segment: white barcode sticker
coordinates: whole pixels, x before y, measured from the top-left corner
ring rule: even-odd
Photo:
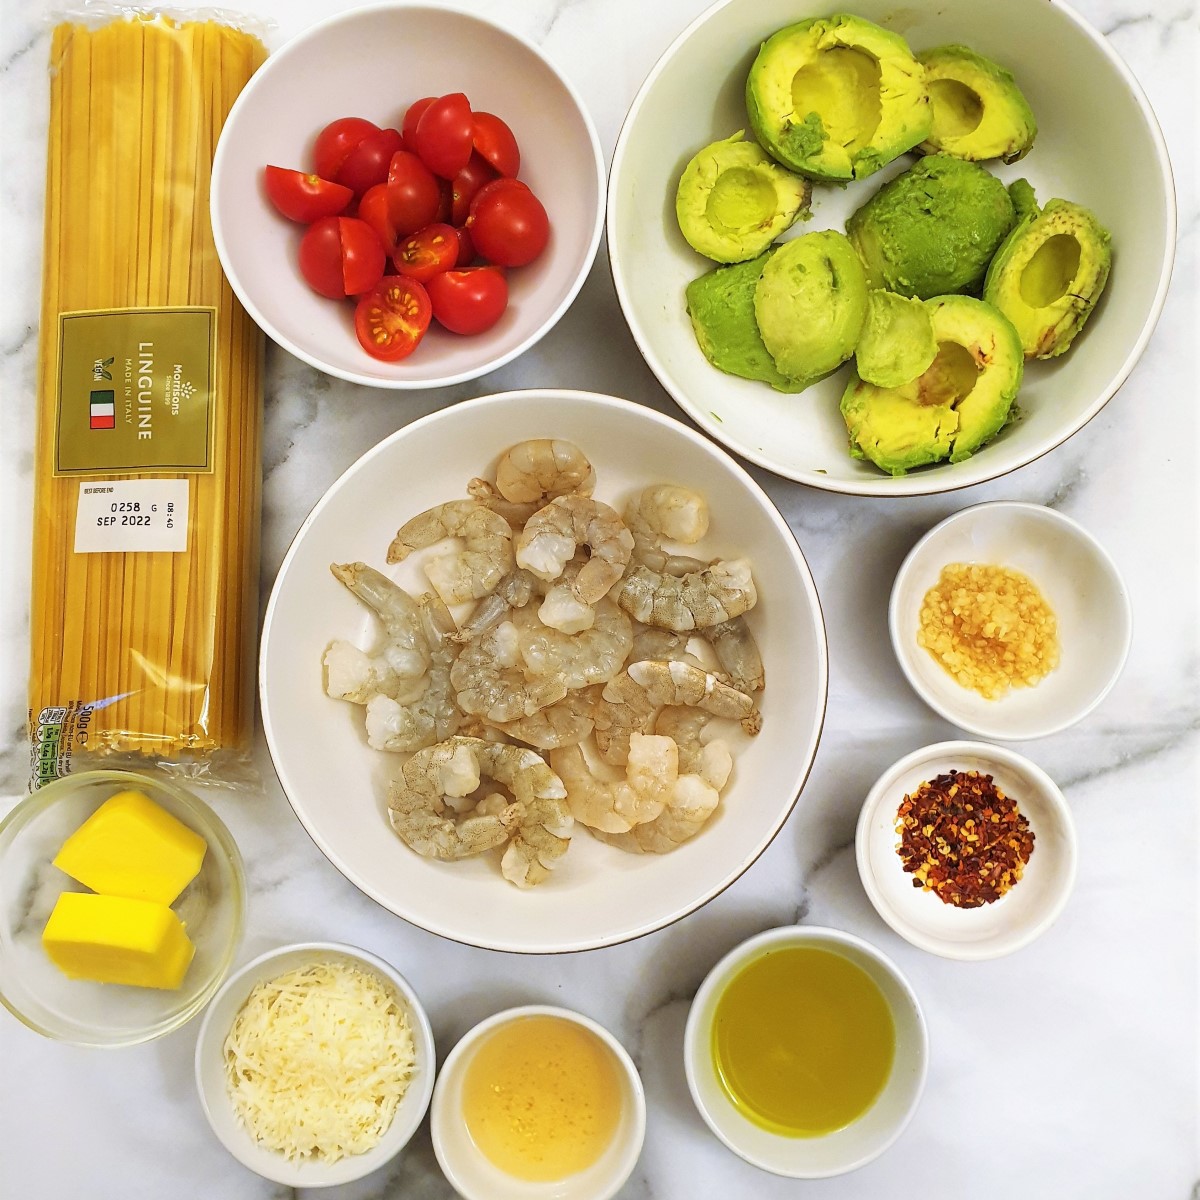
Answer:
[[[75,534],[74,553],[183,552],[187,547],[189,479],[138,479],[105,481],[88,479],[80,482]]]

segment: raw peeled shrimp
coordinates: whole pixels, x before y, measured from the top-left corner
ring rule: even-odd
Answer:
[[[697,774],[683,774],[675,781],[663,811],[651,821],[637,825],[628,831],[614,834],[602,831],[595,833],[600,839],[621,849],[637,853],[668,853],[696,835],[708,821],[719,805],[720,791]]]
[[[565,790],[558,779],[534,752],[517,747],[506,747],[536,757],[544,770],[560,785],[556,795],[538,795],[523,804],[523,814],[513,837],[502,856],[501,871],[506,879],[522,888],[534,886],[543,881],[568,849],[574,822],[565,799]]]
[[[488,595],[513,567],[512,529],[504,518],[473,499],[448,501],[423,512],[405,523],[398,531],[388,550],[388,563],[400,562],[414,550],[431,546],[444,539],[454,537],[463,538],[464,544],[461,550],[436,557],[424,563],[424,570],[434,588],[447,604],[461,603]]]
[[[530,603],[536,591],[537,578],[529,572],[519,568],[511,571],[501,579],[492,593],[482,598],[454,636],[457,641],[467,641],[480,635],[511,615],[512,611]]]
[[[602,689],[600,685],[569,691],[562,700],[531,715],[500,725],[487,727],[488,732],[509,737],[542,750],[555,749],[580,743],[593,730],[595,709]]]
[[[723,670],[730,678],[732,685],[744,692],[763,691],[765,684],[765,672],[760,652],[744,616],[736,616],[726,621],[705,628],[699,632],[712,647]]]
[[[329,645],[323,660],[327,673],[326,691],[331,697],[363,705],[376,695],[390,696],[395,699],[412,698],[414,688],[421,690],[430,659],[429,647],[422,628],[419,605],[416,600],[391,580],[364,563],[330,564],[331,573],[376,614],[384,629],[384,637],[374,654],[369,654],[340,638]]]
[[[459,706],[465,713],[482,717],[492,723],[505,723],[534,713],[562,699],[569,690],[561,680],[550,676],[525,677],[521,655],[518,629],[510,619],[491,627],[462,647],[451,669],[450,675]]]
[[[568,634],[543,624],[537,612],[530,607],[514,614],[514,622],[518,631],[520,652],[528,674],[537,677],[547,676],[560,679],[570,690],[610,681],[621,669],[633,644],[632,624],[626,614],[607,598],[601,597],[594,606],[595,620],[592,626],[578,633]]]
[[[570,494],[591,496],[595,482],[595,471],[580,448],[567,440],[540,438],[523,441],[509,448],[499,459],[496,471],[496,488],[504,499],[515,503],[541,502]]]
[[[709,528],[709,507],[704,497],[692,489],[670,484],[656,484],[643,489],[626,505],[623,518],[635,541],[634,558],[654,570],[665,571],[671,558],[662,548],[661,543],[664,538],[692,545],[703,538]]]
[[[624,762],[629,750],[631,734],[644,733],[652,726],[657,711],[666,706],[679,706],[702,709],[711,715],[740,721],[746,732],[753,735],[761,731],[761,714],[750,697],[724,682],[715,674],[687,662],[650,660],[631,663],[606,685],[596,712],[595,725],[596,744],[602,758],[616,766]]]
[[[495,485],[481,478],[475,477],[468,481],[467,490],[468,495],[492,511],[503,517],[513,530],[518,531],[523,527],[528,518],[542,506],[542,501],[519,503],[508,501],[500,494]]]
[[[624,779],[606,780],[594,775],[580,746],[576,745],[550,751],[549,762],[566,787],[568,805],[574,818],[590,828],[611,833],[621,833],[658,816],[666,805],[678,775],[678,752],[671,738],[634,733],[631,737]]]
[[[706,628],[729,620],[752,608],[758,600],[748,559],[717,561],[700,571],[689,572],[680,577],[654,570],[642,563],[634,563],[614,590],[612,595],[624,610],[643,623],[680,632]]]
[[[544,580],[555,580],[561,575],[579,547],[586,545],[592,553],[571,586],[575,597],[584,604],[594,604],[619,580],[629,562],[634,539],[615,510],[589,497],[569,495],[552,500],[529,518],[516,540],[516,562]]]

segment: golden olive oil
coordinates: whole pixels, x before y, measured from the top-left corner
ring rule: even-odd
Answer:
[[[834,951],[806,947],[789,947],[768,951],[744,967],[726,986],[715,1007],[711,1049],[719,1081],[738,1110],[760,1127],[786,1136],[811,1137],[830,1133],[852,1123],[874,1103],[888,1079],[895,1055],[895,1028],[890,1008],[879,987],[862,968]]]
[[[516,1178],[532,1182],[558,1181],[583,1170],[599,1159],[617,1132],[623,1109],[623,1082],[620,1067],[609,1047],[587,1028],[554,1015],[518,1018],[495,1029],[481,1044],[465,1070],[462,1096],[463,1114],[469,1133],[478,1148],[497,1168]]]

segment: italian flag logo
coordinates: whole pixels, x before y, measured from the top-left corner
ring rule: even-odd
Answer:
[[[94,390],[90,393],[89,416],[89,428],[94,430],[101,429],[113,429],[115,425],[115,413],[114,392],[110,390]]]

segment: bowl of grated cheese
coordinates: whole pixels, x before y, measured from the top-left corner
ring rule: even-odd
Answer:
[[[205,1013],[196,1046],[195,1073],[202,1109],[219,1140],[235,1158],[262,1177],[291,1188],[315,1188],[348,1183],[383,1167],[408,1143],[429,1108],[436,1068],[434,1038],[424,1009],[408,982],[386,961],[350,945],[316,942],[287,945],[256,958],[227,980]]]

